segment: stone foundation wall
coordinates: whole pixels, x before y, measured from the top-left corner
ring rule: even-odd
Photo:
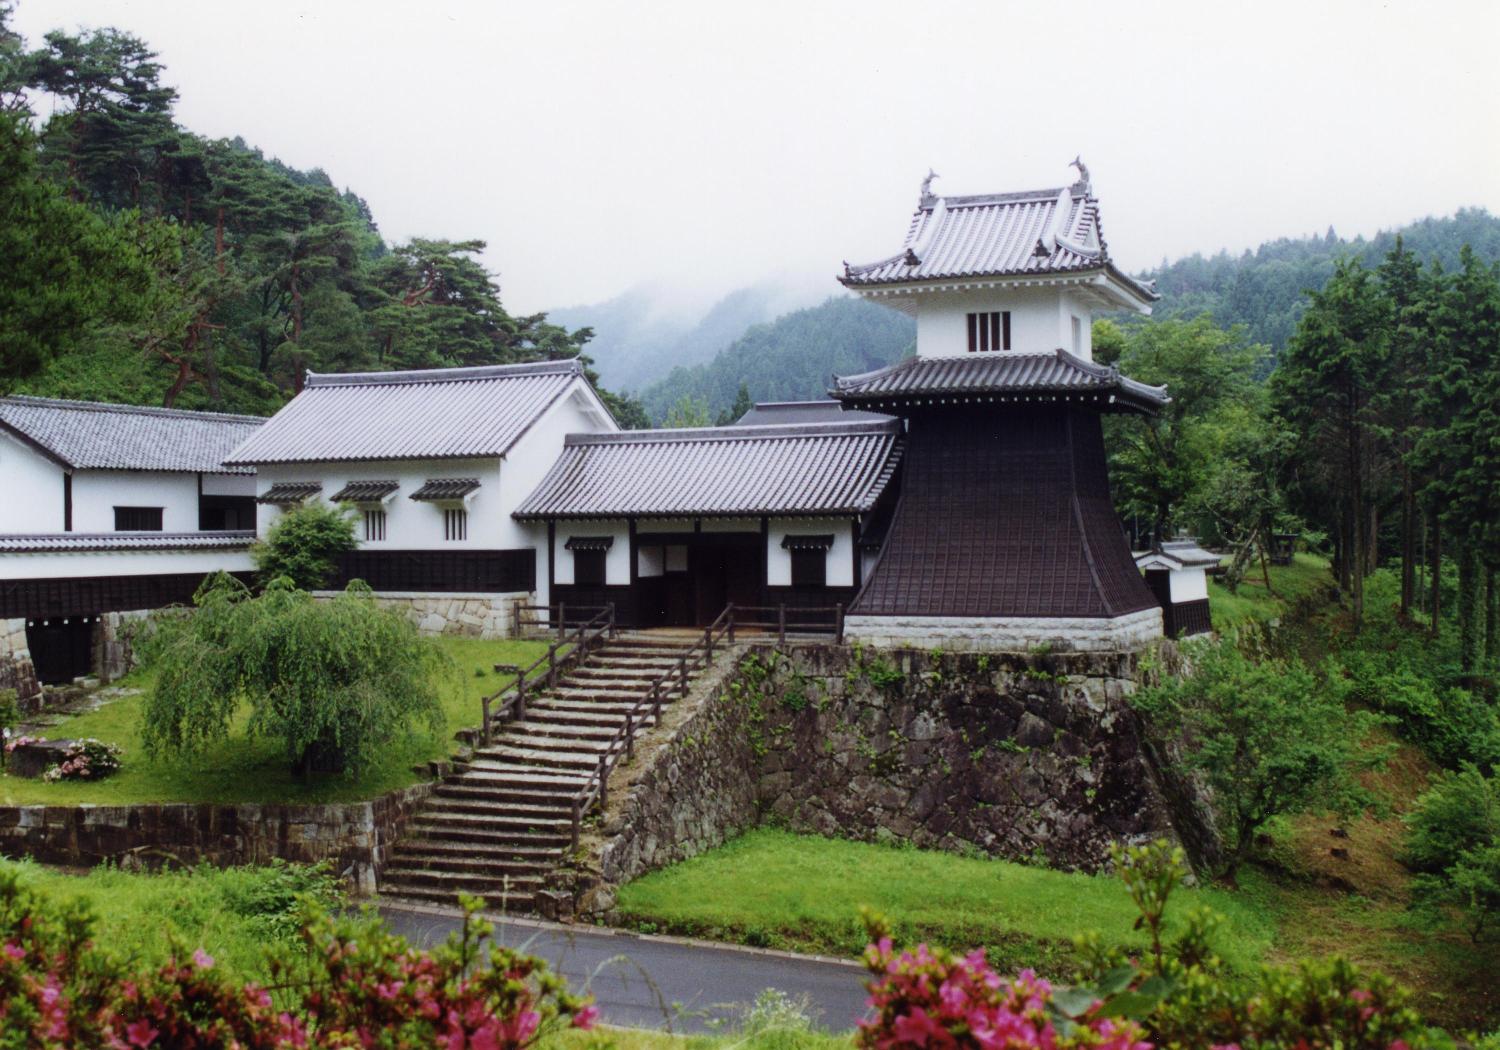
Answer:
[[[514,636],[516,629],[515,608],[519,600],[530,601],[532,596],[524,592],[501,594],[450,594],[379,592],[376,599],[382,607],[400,610],[425,635],[459,635],[486,638],[502,638]],[[318,592],[320,597],[329,597],[335,592]]]
[[[845,636],[849,641],[884,647],[917,647],[940,646],[972,652],[1023,652],[1043,646],[1053,651],[1108,653],[1130,651],[1150,645],[1164,636],[1162,610],[1155,607],[1111,618],[1003,617],[998,618],[852,615],[845,619]]]
[[[581,912],[607,910],[611,886],[696,854],[761,821],[848,839],[904,842],[1093,872],[1107,863],[1110,843],[1174,837],[1200,862],[1219,848],[1195,788],[1169,777],[1126,700],[1141,671],[1136,653],[994,654],[820,646],[755,646],[711,690],[693,701],[622,783],[611,782],[615,799],[581,868],[606,885],[575,897]]]
[[[10,689],[16,692],[19,707],[23,715],[28,715],[41,708],[43,700],[43,691],[32,665],[26,633],[26,618],[0,619],[0,689]]]
[[[93,866],[107,861],[130,867],[207,862],[220,867],[265,862],[275,858],[304,863],[326,861],[360,893],[374,893],[376,876],[404,826],[430,792],[433,785],[425,784],[390,793],[372,801],[338,805],[283,805],[147,804],[120,806],[0,806],[0,856],[29,856],[41,862],[74,866]]]

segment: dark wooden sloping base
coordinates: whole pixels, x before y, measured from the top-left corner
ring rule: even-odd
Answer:
[[[935,405],[907,411],[910,424],[901,496],[886,545],[850,613],[871,616],[1112,618],[1156,605],[1133,561],[1110,498],[1100,420],[1095,412],[1063,405]]]

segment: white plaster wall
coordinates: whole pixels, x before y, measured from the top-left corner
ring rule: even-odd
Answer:
[[[131,551],[32,553],[0,553],[0,580],[34,579],[54,577],[91,577],[191,573],[207,573],[216,571],[247,572],[254,568],[246,550],[210,550],[206,551]]]
[[[834,535],[833,545],[827,552],[826,585],[831,586],[854,586],[852,522],[845,520],[809,521],[805,519],[772,519],[769,523],[767,544],[768,548],[767,585],[772,586],[791,586],[791,552],[781,548],[782,541],[788,535]]]
[[[1208,599],[1206,572],[1200,568],[1186,568],[1184,569],[1171,571],[1169,575],[1169,592],[1172,603],[1175,604]]]
[[[270,465],[258,469],[257,492],[265,492],[276,482],[314,481],[322,483],[321,500],[325,503],[351,480],[396,480],[400,487],[384,507],[387,517],[385,541],[364,542],[361,522],[355,534],[361,538],[361,546],[370,549],[503,549],[530,544],[505,542],[513,538],[509,507],[504,507],[501,489],[502,462],[495,458],[484,459]],[[481,485],[467,505],[468,515],[467,540],[453,541],[445,540],[443,506],[434,503],[413,501],[408,497],[430,478],[477,477]],[[277,506],[259,505],[256,524],[262,536],[283,511]]]
[[[202,491],[204,495],[215,496],[253,497],[257,493],[255,474],[203,474],[202,479]]]
[[[1081,343],[1077,353],[1091,361],[1091,312],[1081,297],[1059,288],[1035,287],[1000,287],[959,292],[929,293],[917,298],[917,352],[919,357],[964,356],[968,354],[967,316],[970,312],[1011,311],[1011,349],[1015,352],[1043,352],[1062,348],[1074,353],[1071,319],[1075,316],[1080,319]]]
[[[0,534],[63,532],[64,526],[64,470],[60,465],[6,434],[0,433],[0,519]]]
[[[574,584],[573,553],[565,548],[566,541],[573,536],[586,537],[612,536],[614,542],[606,553],[606,585],[628,585],[630,581],[629,529],[626,521],[559,522],[556,528],[556,583],[560,585]],[[545,565],[538,579],[545,580]],[[545,559],[545,541],[541,555]]]
[[[163,507],[163,532],[198,532],[199,518],[197,475],[192,473],[79,470],[73,474],[73,532],[115,532],[114,508],[118,506]]]

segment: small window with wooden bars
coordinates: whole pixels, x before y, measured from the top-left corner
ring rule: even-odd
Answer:
[[[443,510],[444,522],[445,540],[452,541],[462,541],[467,539],[467,510],[462,508],[451,508]]]
[[[372,509],[363,511],[364,541],[384,541],[386,537],[386,511],[379,509]]]
[[[115,506],[114,511],[114,531],[163,531],[163,507]]]
[[[968,352],[1007,351],[1011,349],[1011,311],[992,311],[988,312],[967,313],[967,322]]]

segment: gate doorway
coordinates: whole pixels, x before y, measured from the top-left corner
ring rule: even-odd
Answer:
[[[693,581],[694,604],[696,616],[693,625],[700,627],[710,626],[730,601],[742,605],[759,605],[764,575],[764,559],[763,542],[759,534],[726,533],[701,535],[689,551],[690,570]]]
[[[71,617],[28,621],[26,630],[28,647],[37,677],[40,682],[51,685],[71,683],[75,678],[93,673],[94,637],[99,620],[98,616],[75,616]]]

